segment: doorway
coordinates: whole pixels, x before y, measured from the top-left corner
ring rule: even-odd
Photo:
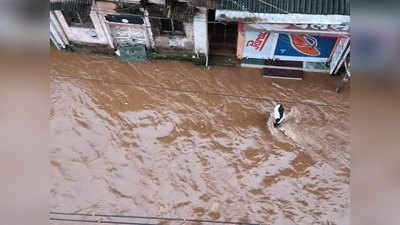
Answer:
[[[209,23],[208,26],[208,35],[210,51],[210,55],[225,56],[233,57],[236,56],[237,47],[238,29],[238,22],[225,22],[215,21],[215,10],[209,10],[208,15],[208,19]]]

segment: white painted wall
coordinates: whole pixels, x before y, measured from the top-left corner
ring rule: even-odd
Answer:
[[[63,29],[65,34],[70,42],[85,44],[94,44],[109,45],[109,41],[106,33],[102,24],[95,5],[93,5],[90,16],[92,20],[93,24],[95,28],[69,27],[61,11],[54,11],[55,14]],[[93,35],[98,35],[94,38]]]
[[[194,39],[195,53],[198,53],[208,55],[209,50],[208,33],[207,13],[207,9],[205,8],[199,8],[199,12],[198,13],[194,18],[193,31],[194,29]]]

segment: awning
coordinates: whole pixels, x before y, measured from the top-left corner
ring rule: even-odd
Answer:
[[[50,0],[50,10],[54,11],[54,10],[73,11],[85,11],[89,10],[90,11],[93,1],[94,0]]]

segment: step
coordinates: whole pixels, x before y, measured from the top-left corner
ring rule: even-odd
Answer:
[[[231,66],[235,67],[240,65],[240,61],[234,57],[220,56],[210,56],[208,65],[213,66],[217,65],[220,66]]]
[[[299,70],[303,70],[303,62],[299,61],[290,61],[274,60],[256,59],[252,59],[246,58],[248,59],[243,59],[242,62],[241,66],[243,67],[258,68],[271,68],[280,69]]]
[[[303,62],[299,61],[291,61],[273,60],[265,60],[264,63],[264,65],[269,66],[283,67],[290,68],[303,68]]]
[[[263,69],[262,70],[262,76],[271,78],[290,79],[302,80],[304,75],[304,72],[300,70],[279,69],[271,68],[265,68]]]

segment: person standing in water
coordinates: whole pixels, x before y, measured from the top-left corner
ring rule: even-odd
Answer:
[[[282,104],[277,104],[274,109],[274,118],[275,120],[273,124],[274,124],[274,127],[278,127],[284,120],[284,109]]]
[[[343,90],[346,84],[350,79],[351,75],[349,67],[350,67],[350,57],[348,56],[345,61],[344,63],[345,69],[345,73],[344,77],[339,83],[338,87],[336,88],[336,92],[339,93]]]

